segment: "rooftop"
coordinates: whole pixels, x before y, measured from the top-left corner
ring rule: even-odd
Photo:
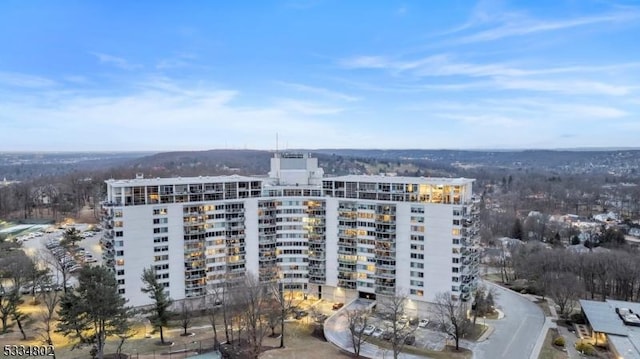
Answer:
[[[625,359],[640,359],[640,327],[633,325],[626,325],[618,314],[616,310],[640,314],[640,303],[614,300],[607,300],[604,302],[600,302],[588,300],[580,300],[580,304],[593,330],[597,332],[606,333],[609,341],[615,348],[618,353]]]
[[[368,175],[345,175],[347,176],[327,177],[322,180],[353,182],[371,182],[394,183],[399,183],[403,184],[410,183],[417,183],[443,185],[461,185],[473,183],[476,180],[467,178],[454,178],[432,177],[415,177]]]
[[[155,178],[116,179],[110,179],[105,181],[106,183],[117,187],[154,185],[192,184],[207,183],[233,182],[248,181],[262,181],[264,178],[235,175],[229,175],[227,176],[210,176],[188,177]]]

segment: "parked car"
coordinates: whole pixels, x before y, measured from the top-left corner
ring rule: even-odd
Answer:
[[[393,336],[393,334],[392,332],[387,330],[388,331],[386,331],[382,334],[382,338],[385,340],[391,340]]]
[[[363,333],[363,334],[367,335],[371,335],[375,331],[376,327],[372,325],[367,325],[364,330]]]
[[[413,335],[409,335],[405,337],[404,342],[407,345],[414,345],[415,343],[415,336]]]
[[[418,325],[419,328],[426,328],[429,323],[429,320],[427,319],[421,319]]]
[[[332,307],[333,310],[337,310],[343,307],[344,305],[345,304],[340,302],[338,303],[334,303]]]
[[[382,336],[382,335],[384,332],[385,331],[381,328],[377,328],[373,331],[372,336],[377,338],[378,337]]]
[[[295,319],[302,319],[304,317],[308,316],[308,312],[304,310],[296,310],[295,313]]]

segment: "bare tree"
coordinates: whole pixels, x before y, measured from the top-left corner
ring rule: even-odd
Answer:
[[[212,327],[214,335],[214,347],[218,348],[217,324],[217,319],[221,311],[222,303],[222,288],[212,288],[204,298],[205,302],[206,314],[210,324]]]
[[[350,333],[352,346],[354,350],[355,357],[359,357],[360,355],[361,344],[366,341],[366,337],[363,333],[367,324],[370,313],[366,310],[350,310],[346,311],[348,327]]]
[[[436,294],[435,309],[436,319],[442,330],[452,338],[455,342],[455,349],[459,351],[459,341],[464,335],[470,331],[471,327],[471,323],[467,317],[466,312],[466,308],[460,300],[454,299],[450,292]]]
[[[241,318],[246,327],[249,351],[249,355],[253,358],[257,358],[260,353],[263,339],[269,327],[266,318],[267,311],[269,307],[270,293],[266,284],[260,283],[258,276],[252,273],[247,273],[241,287],[237,288],[238,300],[242,307]]]
[[[57,255],[50,250],[46,250],[40,253],[40,260],[43,262],[48,264],[55,269],[57,273],[59,273],[62,278],[62,282],[64,293],[66,294],[68,290],[67,286],[67,282],[71,274],[71,267],[68,262],[63,255]]]
[[[180,314],[180,318],[179,318],[183,332],[182,336],[189,336],[188,329],[191,324],[193,316],[193,312],[191,304],[186,299],[181,302]]]
[[[294,308],[293,301],[293,295],[285,293],[284,288],[284,283],[280,281],[274,281],[270,283],[270,289],[273,297],[277,302],[280,310],[279,317],[281,329],[280,348],[284,348],[284,329],[285,331],[284,321],[293,309]]]
[[[383,310],[392,322],[389,328],[387,328],[391,334],[391,338],[392,350],[394,359],[397,359],[405,344],[405,340],[414,332],[415,328],[410,326],[408,318],[405,313],[405,305],[407,298],[407,294],[398,294],[391,297],[381,299]]]
[[[57,291],[51,291],[47,292],[42,292],[42,303],[44,304],[44,308],[40,314],[40,320],[41,326],[36,330],[44,343],[49,345],[53,345],[51,334],[55,328],[54,320],[56,315],[56,308],[60,301],[60,297]]]
[[[560,273],[556,273],[554,272],[548,277],[549,281],[548,285],[549,289],[549,296],[559,308],[559,312],[560,316],[565,318],[568,317],[583,292],[582,284],[574,274],[566,272]]]

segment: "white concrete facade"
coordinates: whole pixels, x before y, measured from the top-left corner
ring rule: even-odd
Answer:
[[[306,155],[279,155],[273,159],[269,178],[235,176],[118,180],[107,180],[107,198],[103,206],[105,233],[103,242],[105,263],[115,271],[120,290],[133,306],[147,305],[151,300],[139,290],[143,285],[140,279],[143,269],[153,267],[174,300],[200,296],[248,272],[257,273],[262,281],[279,280],[289,289],[332,300],[345,301],[357,296],[373,298],[406,293],[414,308],[433,301],[437,293],[449,291],[463,300],[468,300],[477,283],[476,216],[472,195],[472,179],[359,176],[323,177],[323,170],[317,167],[317,160]]]

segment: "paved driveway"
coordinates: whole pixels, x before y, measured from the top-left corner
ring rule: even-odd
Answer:
[[[373,302],[364,300],[358,299],[344,307],[325,321],[324,326],[325,337],[328,341],[346,351],[353,353],[353,349],[351,339],[351,335],[348,328],[348,323],[346,311],[351,310],[361,309],[368,306]],[[360,355],[370,358],[393,358],[392,351],[383,349],[369,343],[363,342],[361,345]],[[407,359],[423,359],[428,357],[402,353],[398,358]]]
[[[538,339],[545,320],[543,312],[535,303],[520,295],[491,283],[485,282],[487,286],[495,287],[497,295],[496,299],[497,305],[505,314],[505,318],[498,320],[486,320],[486,322],[496,328],[487,341],[479,343],[472,343],[466,342],[462,345],[473,350],[475,359],[496,359],[500,358],[519,359],[528,359]],[[482,323],[483,319],[477,319]]]

